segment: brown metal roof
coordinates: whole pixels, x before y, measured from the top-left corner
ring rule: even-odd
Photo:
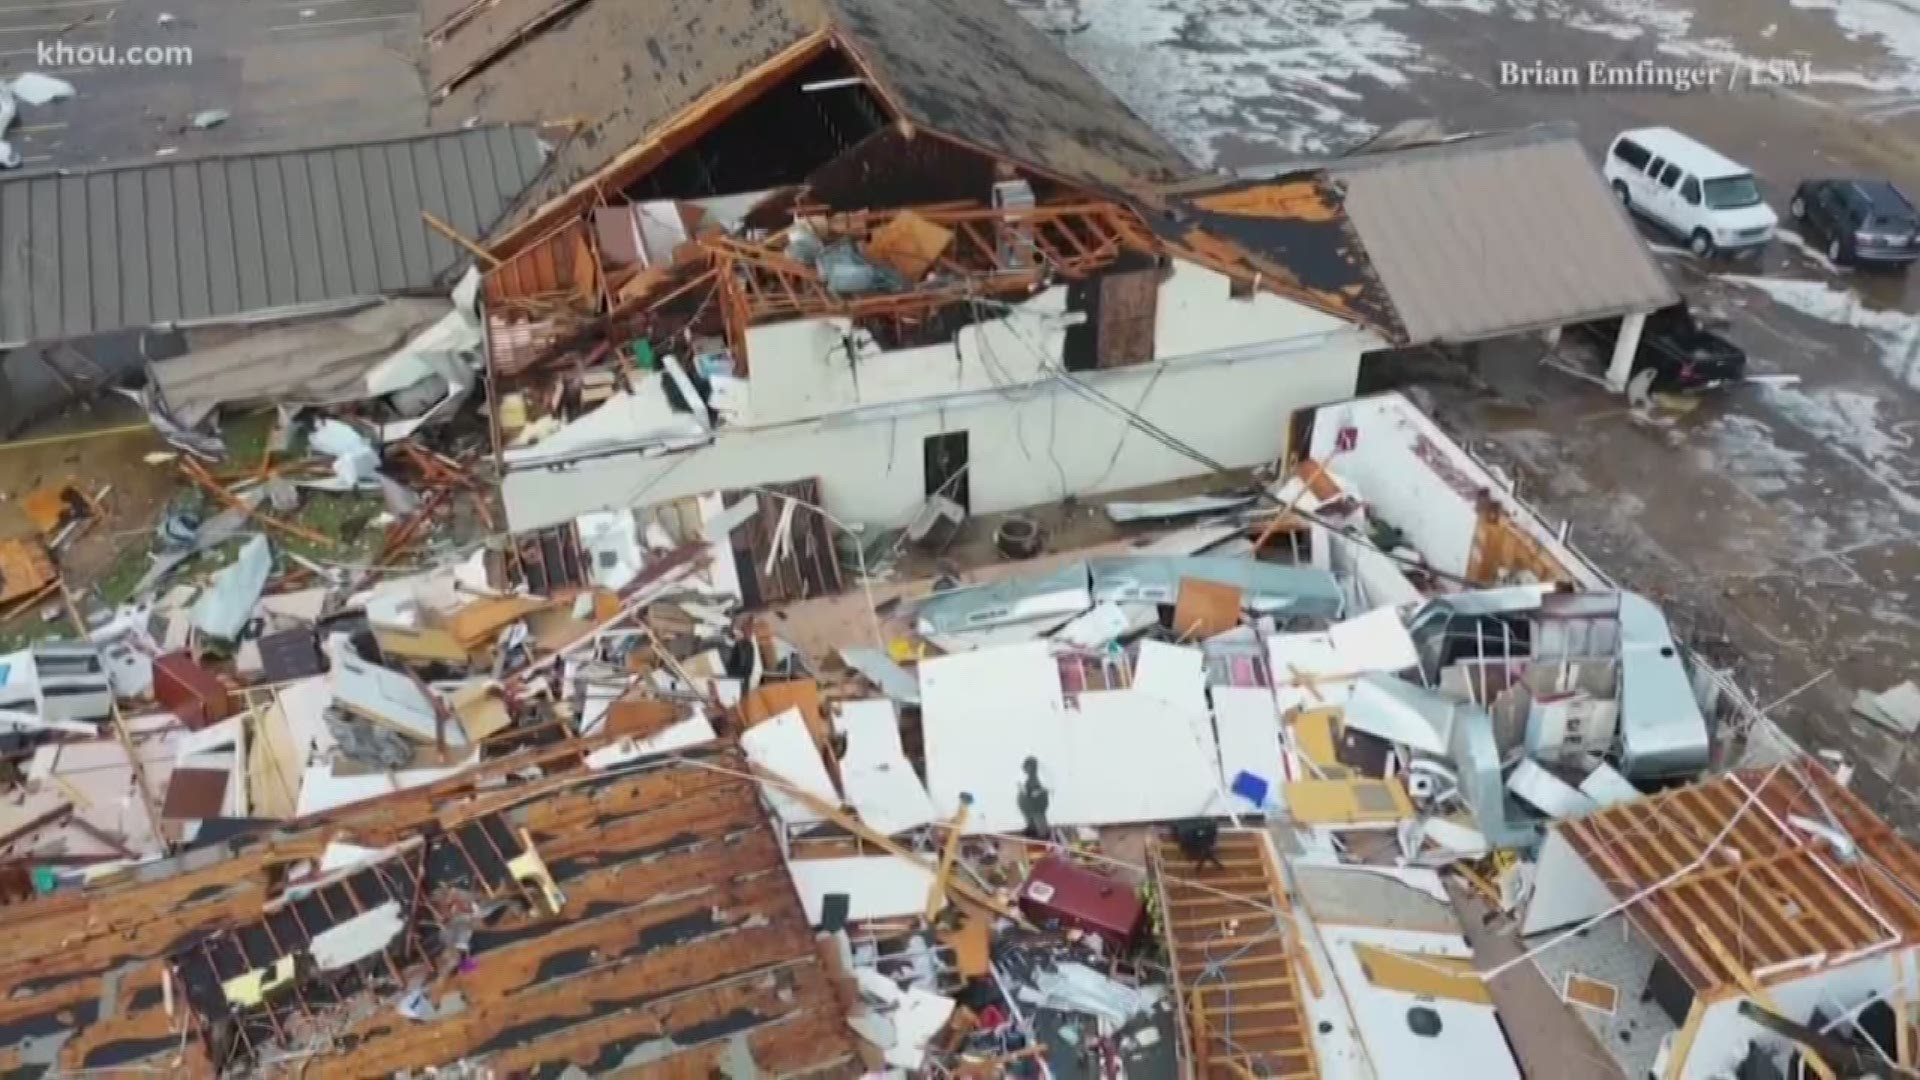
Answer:
[[[537,205],[594,173],[704,98],[736,82],[814,34],[827,33],[872,73],[878,90],[916,125],[1041,170],[1103,186],[1183,175],[1191,168],[1174,148],[1001,0],[500,0],[473,10],[442,5],[434,12],[444,17],[428,31],[428,82],[437,92],[450,87],[431,110],[435,124],[459,124],[471,117],[582,124],[557,154],[554,167],[524,205]]]
[[[1676,291],[1570,130],[1558,126],[1366,155],[1326,165],[1325,172],[1345,187],[1344,209],[1406,330],[1406,343],[1461,342],[1656,309],[1677,301]]]
[[[465,1059],[501,1075],[555,1075],[571,1064],[596,1077],[639,1067],[655,1075],[711,1076],[723,1060],[752,1060],[769,1075],[853,1076],[861,1072],[842,1009],[751,781],[683,763],[619,776],[567,770],[577,747],[507,757],[458,778],[194,852],[128,873],[126,880],[0,909],[0,983],[12,991],[0,1004],[0,1074],[115,1068],[204,1078],[247,1059],[325,1041],[331,1048],[308,1063],[316,1076],[382,1076]],[[416,913],[380,953],[330,973],[296,962],[297,977],[253,1005],[235,1004],[224,988],[233,978],[303,953],[317,934],[388,902]],[[392,857],[293,899],[280,880],[291,864],[319,856],[331,839],[398,849]],[[466,903],[490,897],[510,902],[473,924],[466,964],[438,936]],[[535,851],[565,899],[559,916],[543,913],[539,886],[517,881],[507,863]],[[411,1020],[396,1009],[408,980],[424,978],[439,1015]],[[483,789],[536,762],[546,765],[544,780]],[[708,762],[744,773],[737,753],[715,752]]]

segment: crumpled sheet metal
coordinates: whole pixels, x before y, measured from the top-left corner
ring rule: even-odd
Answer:
[[[224,640],[234,640],[252,617],[272,570],[273,564],[271,547],[265,535],[255,535],[243,548],[236,562],[218,573],[210,587],[196,602],[192,611],[192,623],[205,634]]]

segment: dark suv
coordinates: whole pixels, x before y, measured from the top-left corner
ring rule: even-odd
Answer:
[[[1742,348],[1697,321],[1685,300],[1648,315],[1629,377],[1633,382],[1651,371],[1648,389],[1665,392],[1703,390],[1743,380],[1748,359]],[[1616,318],[1579,325],[1573,329],[1599,347],[1602,365],[1610,358],[1623,320]]]
[[[1820,234],[1826,242],[1826,253],[1834,263],[1885,265],[1903,270],[1920,256],[1920,213],[1896,187],[1884,180],[1813,179],[1802,182],[1795,191],[1789,207],[1792,217]]]

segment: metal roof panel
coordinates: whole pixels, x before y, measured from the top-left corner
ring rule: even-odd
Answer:
[[[1675,302],[1678,294],[1574,137],[1556,128],[1386,152],[1330,163],[1326,172],[1346,189],[1345,209],[1403,324],[1410,344],[1465,341],[1654,309]]]
[[[144,163],[62,176],[31,174],[0,180],[0,347],[150,325],[221,320],[283,307],[445,287],[466,254],[424,226],[424,210],[471,234],[483,236],[503,220],[520,194],[546,167],[545,150],[530,128],[489,126],[383,142]]]

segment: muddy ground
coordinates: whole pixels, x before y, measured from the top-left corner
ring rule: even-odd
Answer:
[[[1692,410],[1637,415],[1602,390],[1538,363],[1537,342],[1487,348],[1475,375],[1440,366],[1421,379],[1428,401],[1464,440],[1511,469],[1539,507],[1571,521],[1574,539],[1618,578],[1666,602],[1690,636],[1740,660],[1740,675],[1766,703],[1820,679],[1773,714],[1808,746],[1840,748],[1865,767],[1864,788],[1903,827],[1920,828],[1920,752],[1847,712],[1851,695],[1920,674],[1920,291],[1919,277],[1839,271],[1791,231],[1757,263],[1700,262],[1649,230],[1648,239],[1696,305],[1722,312],[1759,372],[1800,376],[1794,388],[1746,387],[1702,401]],[[1902,0],[1248,0],[1084,0],[1084,30],[1062,37],[1070,51],[1201,162],[1241,167],[1341,149],[1394,121],[1437,116],[1453,131],[1486,130],[1571,119],[1595,158],[1616,131],[1649,124],[1679,127],[1754,168],[1782,218],[1793,185],[1809,175],[1886,175],[1920,197],[1920,9]],[[1592,60],[1714,67],[1716,85],[1686,93],[1501,87],[1500,62],[1578,64]],[[1774,60],[1810,65],[1812,82],[1757,87],[1756,64]]]

